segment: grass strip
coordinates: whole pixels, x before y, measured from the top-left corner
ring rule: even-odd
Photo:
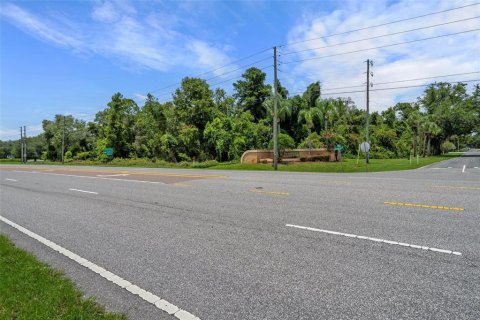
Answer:
[[[242,164],[236,161],[220,163],[214,160],[202,162],[185,162],[173,163],[160,160],[155,161],[147,159],[113,159],[113,161],[106,163],[101,161],[85,160],[77,160],[65,163],[65,166],[91,166],[116,167],[166,168],[183,169],[202,169],[225,170],[248,170],[273,171],[273,164]],[[357,165],[357,159],[345,159],[341,162],[324,162],[289,164],[278,164],[278,171],[307,172],[326,172],[339,173],[366,172],[365,160],[360,158]],[[453,153],[444,155],[427,157],[419,157],[418,162],[416,158],[412,158],[411,163],[409,159],[370,159],[368,166],[368,172],[408,170],[414,169],[442,161],[461,156],[463,153]],[[36,162],[29,162],[28,165],[59,165],[59,162],[45,161],[40,161]]]
[[[290,164],[278,164],[278,171],[304,172],[324,172],[339,173],[366,172],[366,165],[364,159],[359,159],[358,164],[356,159],[346,159],[341,162],[320,162],[312,163]],[[370,159],[368,166],[368,172],[373,172],[392,171],[416,169],[425,166],[438,162],[450,159],[460,155],[444,155],[440,156],[435,156],[418,159],[418,165],[416,159],[412,159],[412,163],[407,159]],[[210,167],[207,169],[228,170],[255,170],[272,171],[274,167],[270,164],[244,164],[237,163],[233,164],[221,164]]]
[[[0,319],[79,319],[127,319],[124,315],[105,311],[104,307],[95,302],[93,298],[83,299],[83,294],[76,288],[72,282],[59,272],[52,269],[45,264],[40,262],[32,255],[15,247],[5,236],[0,235]]]

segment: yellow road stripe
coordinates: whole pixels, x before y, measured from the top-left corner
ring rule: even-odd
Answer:
[[[250,192],[261,193],[266,194],[277,195],[281,195],[285,196],[290,194],[287,192],[278,192],[268,191],[257,189],[252,189],[248,191]]]
[[[403,206],[411,206],[415,207],[433,209],[437,209],[451,211],[462,211],[466,210],[464,208],[456,207],[439,206],[433,205],[418,204],[410,203],[394,202],[386,201],[383,203],[388,205]]]
[[[191,187],[191,185],[190,184],[180,183],[175,183],[172,185],[186,187]]]
[[[432,187],[439,188],[444,188],[459,189],[476,190],[480,190],[480,187],[474,187],[462,186],[458,186],[440,185],[432,185]]]
[[[172,173],[156,173],[152,172],[152,173],[145,172],[131,171],[99,170],[87,170],[83,169],[63,168],[36,168],[32,167],[27,170],[40,171],[52,171],[50,170],[57,171],[55,170],[71,172],[88,173],[103,174],[101,173],[112,174],[129,174],[133,175],[156,176],[169,176],[176,177],[197,178],[226,178],[222,175],[214,175],[194,174]],[[22,169],[27,171],[25,167],[20,167],[16,168],[11,169]]]

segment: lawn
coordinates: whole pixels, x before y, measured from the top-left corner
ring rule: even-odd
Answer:
[[[279,171],[310,172],[365,172],[366,168],[365,159],[359,159],[357,164],[357,159],[346,159],[342,162],[323,162],[313,163],[291,164],[284,165],[279,163],[278,168]],[[440,156],[434,156],[426,158],[419,158],[417,163],[416,159],[412,159],[411,165],[409,159],[370,159],[368,166],[368,172],[393,171],[415,169],[437,162],[450,159],[460,155],[444,155]],[[234,164],[221,164],[207,168],[209,169],[230,170],[262,170],[269,171],[273,170],[273,166],[270,164],[242,164],[236,163]]]
[[[0,319],[127,319],[124,315],[107,312],[97,303],[92,299],[82,299],[83,295],[72,283],[60,273],[40,262],[32,255],[15,247],[5,236],[0,235]]]
[[[249,170],[272,171],[274,167],[270,164],[241,164],[236,161],[221,163],[214,160],[203,162],[187,162],[185,161],[177,163],[168,162],[161,160],[154,161],[147,159],[116,159],[108,163],[91,160],[77,160],[66,163],[63,165],[88,166],[139,167],[150,168],[171,168],[194,169],[238,170]],[[280,171],[313,172],[366,172],[365,159],[359,159],[357,164],[357,159],[344,159],[344,162],[322,162],[312,163],[290,164],[287,165],[279,164],[278,169]],[[452,153],[445,155],[428,157],[426,158],[419,157],[417,165],[417,159],[412,159],[411,164],[409,159],[370,159],[368,166],[368,172],[393,171],[414,169],[462,155],[462,153]],[[58,162],[46,161],[40,161],[36,162],[27,162],[31,165],[62,165]],[[0,161],[0,163],[8,163]]]

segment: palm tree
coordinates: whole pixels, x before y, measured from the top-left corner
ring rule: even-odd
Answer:
[[[409,114],[407,119],[406,121],[410,128],[412,132],[412,144],[413,152],[414,152],[413,156],[416,157],[417,153],[417,138],[422,120],[422,115],[419,110],[414,110]]]
[[[316,107],[311,107],[313,108],[303,109],[299,112],[298,118],[298,122],[303,124],[307,127],[308,131],[308,138],[309,152],[311,149],[311,133],[312,129],[314,126],[314,120],[317,119],[321,121],[322,117],[323,119],[323,114],[320,108]]]

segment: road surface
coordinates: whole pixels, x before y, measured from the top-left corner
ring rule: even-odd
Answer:
[[[471,152],[466,156],[412,171],[350,174],[146,169],[121,168],[1,165],[0,170],[1,210],[0,232],[50,265],[65,272],[88,295],[93,295],[110,310],[125,312],[132,319],[449,319],[480,319],[480,153]],[[78,263],[87,261],[132,284],[129,291],[96,272]],[[171,304],[168,308],[154,305],[160,298]]]

